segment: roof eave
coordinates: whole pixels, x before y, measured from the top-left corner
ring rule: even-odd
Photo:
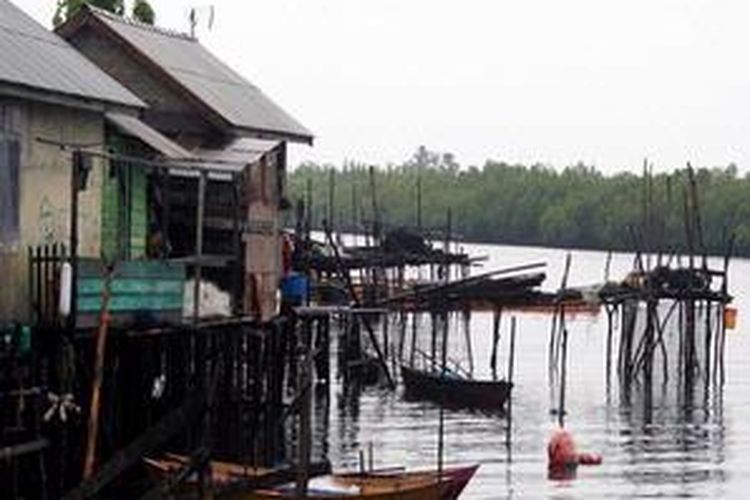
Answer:
[[[69,94],[14,82],[0,80],[0,95],[13,97],[30,101],[41,102],[90,111],[103,112],[115,110],[131,113],[137,113],[141,110],[146,108],[145,104],[143,105],[128,104],[120,102],[103,100],[74,94]]]
[[[255,128],[243,126],[235,126],[234,128],[240,133],[236,135],[241,136],[247,134],[260,139],[280,140],[313,146],[314,142],[314,136],[311,134],[306,134],[268,129]]]

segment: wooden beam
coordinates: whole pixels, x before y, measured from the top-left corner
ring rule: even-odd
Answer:
[[[80,500],[97,497],[103,488],[119,477],[123,473],[135,464],[140,461],[143,455],[154,450],[196,419],[206,402],[206,394],[202,391],[194,391],[190,397],[184,401],[182,405],[164,417],[124,448],[119,451],[104,464],[94,476],[84,481],[77,487],[65,495],[64,500]]]

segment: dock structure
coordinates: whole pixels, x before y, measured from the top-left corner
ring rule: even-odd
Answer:
[[[605,375],[608,395],[613,375],[617,376],[622,402],[628,405],[640,401],[648,417],[656,404],[675,404],[681,408],[689,409],[694,407],[701,394],[706,405],[712,396],[720,396],[725,380],[724,354],[727,328],[733,328],[733,311],[729,306],[733,299],[729,291],[729,268],[734,246],[734,235],[727,229],[725,255],[709,257],[705,250],[697,185],[692,167],[688,165],[684,173],[685,184],[683,194],[685,241],[681,244],[663,241],[659,230],[665,223],[663,217],[654,207],[651,169],[644,166],[643,225],[629,230],[635,250],[631,272],[619,282],[609,280],[610,255],[605,266],[605,281],[589,291],[606,311]],[[552,319],[549,355],[551,402],[562,423],[565,407],[565,371],[568,328],[566,324],[564,304],[559,304]],[[569,255],[560,293],[565,292],[570,260]]]

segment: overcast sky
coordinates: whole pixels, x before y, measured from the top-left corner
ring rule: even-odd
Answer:
[[[204,23],[197,29],[202,42],[283,106],[317,135],[314,148],[296,147],[292,159],[340,163],[346,159],[375,163],[402,162],[420,145],[454,153],[462,164],[482,164],[487,158],[524,163],[540,162],[561,166],[582,161],[607,171],[638,170],[645,156],[655,163],[657,169],[681,166],[688,160],[698,165],[725,165],[733,162],[746,171],[750,163],[750,8],[747,0],[454,0],[215,0],[216,18],[211,32]],[[152,0],[160,25],[188,31],[188,7],[210,4],[183,0]],[[48,26],[56,0],[11,0]]]

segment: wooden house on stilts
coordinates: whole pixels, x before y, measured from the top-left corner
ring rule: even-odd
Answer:
[[[142,455],[168,449],[189,454],[199,449],[244,463],[273,464],[285,457],[283,397],[295,359],[293,331],[278,313],[277,293],[281,271],[281,211],[288,205],[284,195],[288,142],[312,144],[312,134],[261,92],[189,36],[125,19],[87,6],[52,34],[7,0],[0,0],[0,387],[0,446],[5,460],[0,465],[0,484],[14,485],[8,496],[94,498],[136,467]],[[219,289],[227,307],[209,308],[201,299],[209,289]]]

